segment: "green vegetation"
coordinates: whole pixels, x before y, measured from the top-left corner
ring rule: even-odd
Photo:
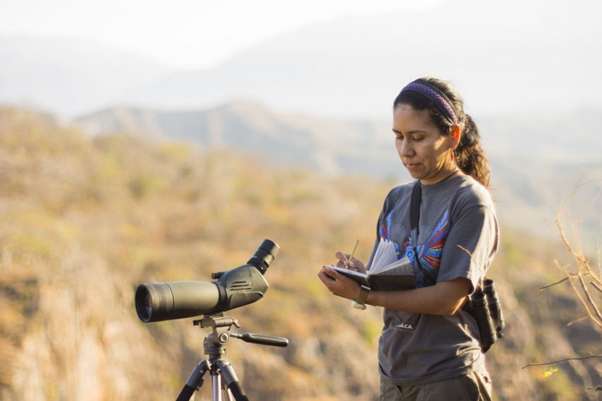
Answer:
[[[71,128],[61,126],[45,115],[7,108],[0,111],[0,206],[3,216],[0,235],[0,400],[30,400],[38,396],[50,400],[96,400],[173,399],[197,359],[201,359],[203,334],[187,320],[144,325],[137,320],[133,306],[133,288],[138,282],[186,279],[209,280],[209,273],[244,263],[264,237],[276,240],[282,252],[267,274],[271,287],[264,300],[232,312],[247,330],[289,337],[293,342],[288,349],[272,349],[232,341],[227,352],[252,400],[364,400],[374,398],[378,388],[376,345],[381,324],[380,311],[374,307],[365,312],[354,310],[348,301],[332,298],[315,277],[320,266],[333,260],[335,250],[350,250],[359,239],[358,257],[366,260],[371,250],[376,218],[390,185],[355,177],[325,178],[303,171],[266,165],[252,156],[221,150],[201,154],[179,144],[146,141],[126,134],[89,138]],[[566,399],[568,393],[583,395],[586,388],[574,378],[583,371],[563,368],[549,378],[539,378],[539,372],[519,369],[528,362],[565,356],[573,351],[572,331],[563,326],[582,312],[562,285],[542,295],[536,288],[557,278],[551,260],[563,257],[559,246],[504,229],[504,247],[492,271],[502,294],[509,326],[506,340],[494,347],[489,359],[498,400]],[[579,337],[581,348],[593,347],[599,336]]]

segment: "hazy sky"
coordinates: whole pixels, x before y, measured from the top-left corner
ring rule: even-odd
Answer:
[[[92,39],[116,47],[150,56],[171,67],[186,68],[213,66],[228,57],[236,51],[281,32],[294,29],[305,24],[352,14],[356,15],[381,13],[402,8],[433,8],[447,0],[422,0],[418,1],[398,0],[314,0],[292,1],[264,0],[244,1],[221,0],[217,1],[187,0],[158,1],[154,0],[95,0],[91,1],[73,0],[0,0],[0,34],[56,35]]]

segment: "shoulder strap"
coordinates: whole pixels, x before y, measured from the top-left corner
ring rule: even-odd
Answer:
[[[411,197],[410,212],[410,218],[412,242],[414,247],[415,263],[422,275],[426,277],[430,283],[429,285],[436,283],[436,277],[435,277],[421,265],[417,247],[419,235],[419,220],[420,216],[421,192],[421,185],[418,179],[413,186]]]
[[[418,226],[420,214],[421,192],[421,185],[419,180],[417,180],[414,185],[412,191],[411,197],[410,212],[410,216],[411,230],[415,230],[418,235]]]

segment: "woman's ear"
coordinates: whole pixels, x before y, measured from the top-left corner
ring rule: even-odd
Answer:
[[[461,127],[457,124],[452,124],[450,132],[450,136],[452,141],[451,145],[454,150],[459,146],[461,139]]]

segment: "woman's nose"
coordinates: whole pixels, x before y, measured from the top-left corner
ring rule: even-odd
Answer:
[[[404,140],[400,145],[400,154],[405,157],[410,157],[414,156],[415,152],[412,145],[410,141]]]

